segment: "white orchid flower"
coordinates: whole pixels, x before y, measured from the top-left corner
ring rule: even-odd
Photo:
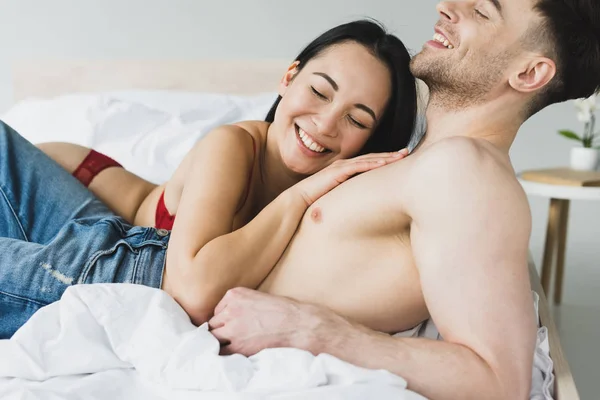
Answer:
[[[596,104],[597,99],[595,94],[594,94],[588,98],[583,99],[585,98],[575,100],[575,107],[580,111],[588,112],[592,112],[596,111],[597,107],[597,102]]]
[[[584,147],[588,148],[598,144],[598,139],[600,139],[600,133],[595,131],[596,119],[595,112],[598,110],[597,99],[599,95],[595,93],[589,97],[575,100],[574,105],[577,111],[577,117],[579,121],[585,124],[583,135],[579,135],[572,131],[566,130],[558,131],[561,135],[567,138],[581,142]]]
[[[586,99],[584,101],[590,112],[595,112],[597,109],[597,96],[598,95],[594,94],[593,95]]]
[[[592,115],[591,112],[581,111],[580,110],[577,114],[577,117],[580,122],[585,123],[589,123],[591,120]]]
[[[592,120],[592,115],[597,109],[597,98],[596,94],[594,94],[588,98],[584,99],[579,99],[575,100],[575,106],[578,111],[577,116],[579,121],[584,123],[588,123]]]

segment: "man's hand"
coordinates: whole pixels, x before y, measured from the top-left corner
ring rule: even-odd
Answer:
[[[324,342],[342,334],[344,330],[352,329],[352,325],[348,322],[327,309],[307,304],[300,303],[290,299],[271,295],[244,288],[236,288],[228,291],[215,309],[214,317],[208,322],[212,333],[222,344],[222,354],[231,354],[235,353],[251,356],[266,348],[295,347],[317,354]]]

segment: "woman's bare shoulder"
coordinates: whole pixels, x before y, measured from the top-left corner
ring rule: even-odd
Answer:
[[[214,156],[225,157],[238,164],[240,168],[245,167],[250,169],[255,158],[256,149],[261,147],[259,146],[261,134],[257,127],[250,123],[243,122],[239,123],[222,125],[212,130],[199,140],[188,152],[180,164],[169,182],[172,187],[174,185],[173,181],[177,182],[181,188],[186,176],[192,171],[196,169],[203,169],[206,165],[210,165],[214,163]]]
[[[233,124],[233,125],[240,128],[244,130],[253,137],[254,141],[258,144],[262,144],[266,141],[267,134],[270,124],[269,122],[261,121],[243,121]],[[258,148],[263,147],[259,145]]]

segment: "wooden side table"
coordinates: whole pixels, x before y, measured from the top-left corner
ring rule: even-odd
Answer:
[[[548,294],[553,267],[554,258],[556,255],[556,272],[554,294],[554,303],[559,304],[562,300],[562,289],[563,283],[568,219],[571,200],[600,200],[600,172],[575,171],[567,168],[557,168],[541,170],[525,171],[518,176],[520,182],[527,194],[532,195],[544,196],[550,199],[550,206],[545,244],[543,257],[541,281],[544,292]]]

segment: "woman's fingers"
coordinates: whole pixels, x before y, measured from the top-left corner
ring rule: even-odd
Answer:
[[[350,159],[343,161],[348,162],[356,162],[372,160],[383,160],[387,162],[393,162],[400,159],[405,158],[408,154],[408,149],[403,149],[397,152],[379,153],[373,153],[360,156]]]
[[[353,162],[345,164],[341,167],[340,174],[343,175],[343,180],[347,179],[354,175],[381,167],[389,163],[385,159],[377,158],[378,159],[362,160],[357,160]]]
[[[408,155],[408,150],[409,149],[405,148],[398,151],[391,152],[375,153],[371,153],[356,157],[353,159],[365,159],[383,157],[383,158],[394,157],[400,157]]]
[[[364,171],[386,165],[402,159],[406,157],[407,151],[403,151],[391,153],[371,154],[359,157],[353,159],[345,160],[340,163],[340,167],[344,167],[352,165],[359,169],[363,169]]]

